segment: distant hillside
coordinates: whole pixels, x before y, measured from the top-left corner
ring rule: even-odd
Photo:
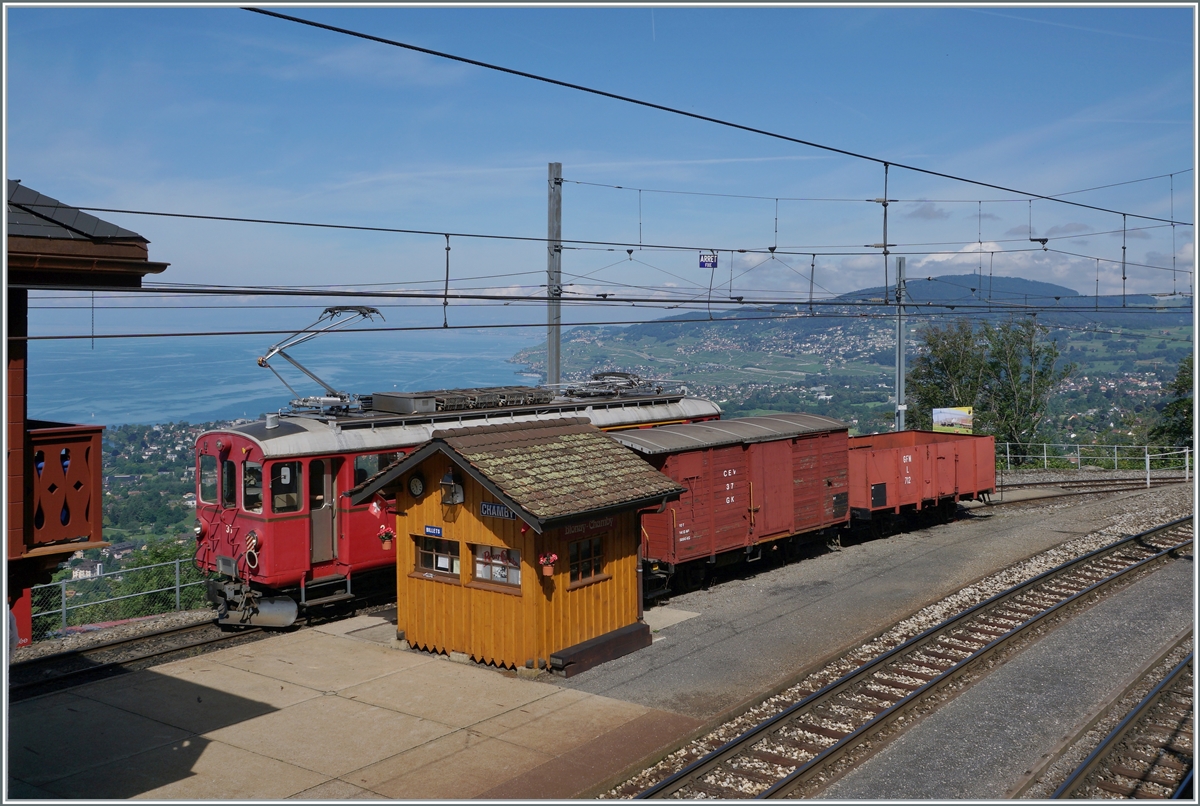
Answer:
[[[907,299],[917,305],[931,308],[988,304],[1049,306],[1052,310],[1038,310],[1039,321],[1048,325],[1066,325],[1075,327],[1124,328],[1185,325],[1191,322],[1190,299],[1183,297],[1160,298],[1143,294],[1115,295],[1083,295],[1073,289],[1049,283],[1010,277],[987,277],[971,274],[934,277],[909,278],[906,283]],[[837,300],[858,301],[884,298],[884,287],[878,286],[840,295]],[[1007,318],[1012,314],[1001,309],[993,312],[979,311],[971,314],[979,318],[994,320]],[[1101,309],[1121,307],[1141,309],[1127,312]],[[894,286],[888,290],[888,299],[894,302]],[[1146,308],[1154,309],[1153,319],[1148,321]]]
[[[918,302],[967,302],[972,301],[1021,302],[1026,301],[1038,303],[1066,297],[1080,297],[1079,292],[1072,289],[1044,282],[1008,277],[983,277],[972,274],[932,277],[907,277],[906,288],[909,299]],[[864,300],[884,297],[884,287],[879,286],[846,293],[836,298],[844,300]],[[894,298],[894,286],[888,290],[889,297]]]
[[[631,326],[590,326],[573,328],[563,334],[562,365],[565,379],[578,379],[600,370],[630,371],[648,377],[680,380],[719,395],[721,390],[800,385],[837,376],[868,388],[888,381],[894,361],[894,317],[867,316],[880,310],[852,304],[842,306],[825,303],[810,313],[806,304],[748,307],[709,316],[700,310]],[[1004,320],[1013,315],[1002,306],[1013,303],[1039,305],[1038,322],[1059,328],[1052,331],[1066,357],[1080,365],[1081,371],[1114,372],[1172,365],[1191,349],[1190,299],[1129,295],[1125,301],[1128,306],[1144,306],[1136,311],[1096,311],[1096,307],[1120,306],[1121,297],[1093,297],[1053,284],[1007,277],[983,278],[973,274],[910,279],[907,284],[914,330],[922,327],[922,313],[966,312],[974,319]],[[513,360],[544,372],[545,343],[518,353]],[[884,299],[883,287],[860,289],[836,298],[833,302]],[[1095,330],[1127,333],[1122,337],[1087,333]],[[990,303],[996,306],[990,310],[974,309]],[[1134,338],[1135,331],[1154,339]]]
[[[971,274],[910,278],[906,282],[907,299],[913,306],[910,312],[920,314],[922,308],[930,311],[965,310],[970,306],[972,318],[995,320],[1008,318],[1015,312],[1004,309],[1008,305],[1032,305],[1041,307],[1037,314],[1043,324],[1111,329],[1122,328],[1185,326],[1191,324],[1191,299],[1183,296],[1161,298],[1143,294],[1086,296],[1073,289],[1049,283],[1010,277],[983,277]],[[660,332],[659,323],[695,322],[700,323],[760,318],[773,313],[807,315],[809,305],[801,304],[747,307],[731,311],[706,312],[696,311],[660,318],[644,325],[634,325],[627,328],[630,333],[647,335]],[[860,289],[824,301],[814,310],[821,315],[861,316],[861,301],[887,301],[894,305],[896,288],[892,285],[885,291],[883,286]],[[821,329],[825,324],[809,319],[812,328]],[[575,330],[600,331],[613,328],[591,327]],[[990,304],[997,307],[992,311],[976,309]],[[843,308],[829,304],[840,302],[852,303]],[[1121,307],[1135,309],[1128,311],[1112,310]]]

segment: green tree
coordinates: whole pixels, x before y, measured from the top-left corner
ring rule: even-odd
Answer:
[[[1172,397],[1161,410],[1159,423],[1149,432],[1149,438],[1153,441],[1179,447],[1193,447],[1193,356],[1189,353],[1181,361],[1175,378],[1168,386],[1166,390]]]
[[[932,408],[975,406],[984,377],[987,325],[978,334],[967,320],[959,320],[946,326],[931,325],[923,330],[919,337],[920,354],[910,365],[906,378],[907,425],[912,428],[928,430],[932,428]]]
[[[1049,330],[1030,317],[982,329],[987,350],[976,421],[999,442],[1021,443],[1027,446],[1034,441],[1038,428],[1046,417],[1049,400],[1053,390],[1074,371],[1074,364],[1058,366],[1059,352],[1056,342],[1045,337]]]
[[[1047,336],[1048,330],[1031,317],[994,325],[984,322],[976,328],[964,319],[944,327],[930,326],[920,336],[922,352],[912,364],[906,380],[910,404],[907,422],[916,428],[930,428],[932,408],[971,406],[975,409],[975,431],[993,435],[998,441],[1029,445],[1047,417],[1052,392],[1075,368],[1071,363],[1059,365],[1059,345]]]

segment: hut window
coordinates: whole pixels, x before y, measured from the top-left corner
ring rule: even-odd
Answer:
[[[521,561],[519,550],[493,546],[477,545],[472,547],[475,563],[475,579],[516,586],[520,585]]]
[[[457,541],[452,541],[438,538],[425,537],[419,538],[418,549],[418,570],[426,570],[456,575],[460,573],[459,545]]]
[[[570,583],[585,581],[603,574],[603,562],[602,537],[598,536],[592,538],[569,543]]]

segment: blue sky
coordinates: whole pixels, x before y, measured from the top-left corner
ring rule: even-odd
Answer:
[[[686,251],[567,249],[562,262],[567,295],[705,296],[711,277],[697,266],[697,248],[779,250],[782,256],[722,253],[715,281],[725,293],[764,299],[806,298],[813,252],[818,296],[883,282],[883,258],[862,246],[882,241],[882,218],[883,168],[873,163],[265,17],[235,8],[6,8],[5,175],[70,204],[468,233],[544,237],[547,162],[563,163],[566,239],[688,246]],[[1189,222],[1194,218],[1195,24],[1193,7],[453,8],[306,6],[277,11],[580,84],[900,163],[1047,195],[1159,177],[1064,198],[1146,216]],[[981,272],[1046,280],[1092,293],[1121,293],[1121,242],[1129,265],[1127,290],[1154,293],[1190,290],[1194,229],[1123,218],[891,168],[888,240],[907,255],[909,276]],[[365,285],[441,290],[446,257],[443,237],[357,233],[100,213],[148,237],[152,259],[173,264],[157,281],[200,284]],[[545,282],[545,246],[535,242],[453,238],[450,285],[529,297]],[[259,309],[247,298],[218,309],[132,312],[101,299],[96,332],[309,324],[312,311]],[[451,305],[451,323],[545,321],[540,307]],[[32,332],[87,332],[91,314],[36,310]],[[564,320],[655,318],[664,309],[570,307]],[[403,311],[405,322],[441,324],[441,304]],[[1051,252],[1031,250],[1029,235],[1054,238]]]

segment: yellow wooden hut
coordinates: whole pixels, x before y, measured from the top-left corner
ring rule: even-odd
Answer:
[[[638,511],[677,499],[684,489],[584,419],[557,420],[434,431],[432,440],[352,492],[353,503],[362,503],[383,492],[396,494],[397,635],[415,648],[438,652],[462,652],[479,662],[508,667],[544,668],[568,676],[650,644],[649,629],[640,619]]]

